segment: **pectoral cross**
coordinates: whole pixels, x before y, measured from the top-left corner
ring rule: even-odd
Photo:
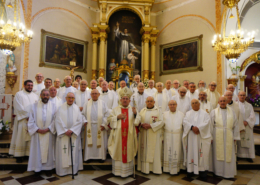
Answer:
[[[64,149],[63,147],[64,151],[65,154],[66,152],[66,148],[67,150],[66,145],[64,145]]]
[[[126,132],[126,128],[124,128],[123,136],[126,137],[127,133]]]
[[[177,155],[176,150],[174,154],[175,158],[176,158]]]
[[[71,145],[72,149],[73,152],[73,150],[74,146],[75,148],[74,143],[72,143],[72,147]]]
[[[126,153],[126,147],[124,147],[123,154],[124,155],[126,155],[127,151]]]

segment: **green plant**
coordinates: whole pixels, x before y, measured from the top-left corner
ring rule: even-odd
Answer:
[[[9,131],[10,130],[9,123],[11,122],[7,121],[4,123],[4,122],[1,118],[0,123],[0,134],[1,134],[6,131]]]

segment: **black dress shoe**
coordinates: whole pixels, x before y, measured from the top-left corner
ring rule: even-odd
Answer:
[[[240,161],[240,159],[241,158],[237,157],[237,161]]]
[[[35,172],[34,176],[38,177],[39,176],[41,175],[41,172]]]
[[[22,163],[23,161],[23,157],[16,157],[16,163]]]
[[[255,162],[250,158],[247,158],[247,161],[251,163]]]
[[[45,173],[47,177],[51,177],[52,175],[52,171],[50,169],[49,171],[45,171]]]

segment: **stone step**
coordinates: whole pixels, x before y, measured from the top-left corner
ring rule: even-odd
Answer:
[[[10,144],[11,143],[11,139],[9,140],[0,140],[0,145],[3,144]]]
[[[0,148],[0,154],[8,154],[9,152],[9,148]]]

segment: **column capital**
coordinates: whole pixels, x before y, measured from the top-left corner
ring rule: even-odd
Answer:
[[[97,70],[92,70],[92,75],[91,79],[94,80],[98,79],[97,78]]]
[[[148,33],[146,33],[142,35],[142,41],[145,43],[149,43],[150,39],[150,34]]]
[[[98,39],[99,39],[99,35],[97,34],[92,34],[92,39],[93,43],[97,43]]]

